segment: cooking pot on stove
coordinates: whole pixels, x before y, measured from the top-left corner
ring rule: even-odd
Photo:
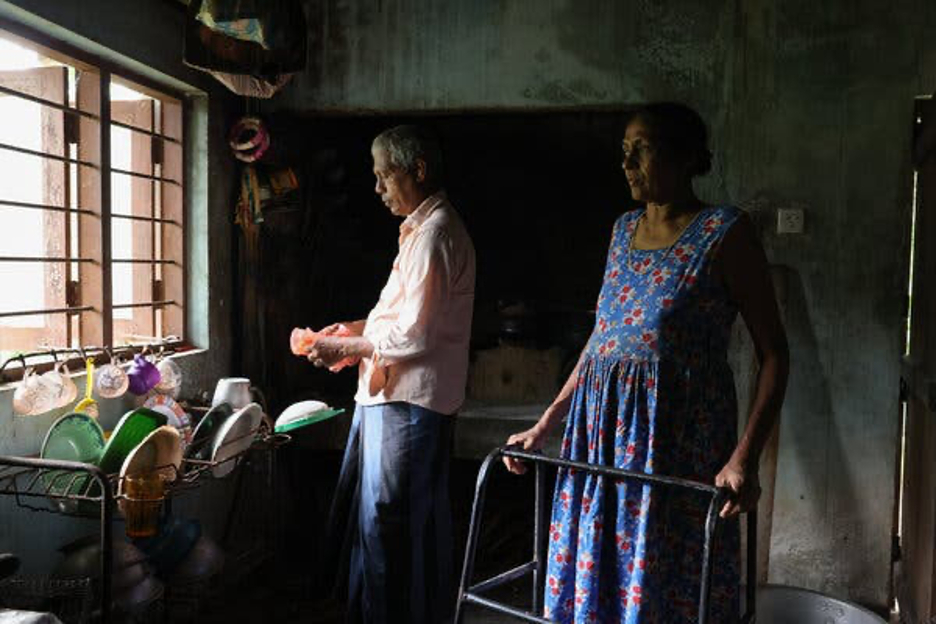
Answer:
[[[498,301],[498,333],[501,340],[512,342],[525,342],[537,340],[540,334],[540,321],[538,313],[524,301]]]

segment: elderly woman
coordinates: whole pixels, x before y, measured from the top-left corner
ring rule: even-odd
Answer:
[[[755,505],[759,495],[757,472],[759,455],[780,411],[788,373],[788,350],[764,254],[749,220],[737,207],[705,204],[694,195],[692,179],[710,170],[706,125],[695,111],[680,104],[647,105],[632,117],[623,140],[623,167],[633,197],[644,205],[619,217],[614,227],[593,333],[568,381],[534,427],[510,437],[507,443],[538,450],[563,417],[566,421],[561,453],[564,458],[636,471],[691,478],[729,488],[733,494],[719,514],[727,519]],[[695,495],[561,470],[557,479],[550,531],[545,616],[558,622],[678,623],[696,621],[705,501]],[[739,311],[752,337],[760,363],[755,396],[744,433],[738,440],[735,389],[726,356],[730,330]],[[735,519],[719,537],[713,574],[711,622],[738,622],[739,534]],[[526,468],[516,460],[505,459],[508,469],[519,474]]]

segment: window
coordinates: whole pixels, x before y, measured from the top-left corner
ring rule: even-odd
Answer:
[[[18,352],[45,347],[112,346],[150,342],[170,336],[184,337],[185,282],[184,233],[184,179],[183,108],[181,100],[109,70],[0,32],[0,362]]]

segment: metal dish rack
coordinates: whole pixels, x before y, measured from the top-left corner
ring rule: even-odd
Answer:
[[[12,496],[17,506],[30,510],[83,518],[98,517],[100,525],[100,563],[101,585],[98,615],[103,624],[111,622],[112,537],[115,503],[123,498],[120,475],[106,474],[95,465],[79,462],[0,455],[0,496]],[[180,469],[173,466],[157,467],[153,470],[174,471],[176,478],[166,485],[165,504],[170,505],[173,496],[198,488],[206,479],[211,478],[212,469],[227,462],[239,462],[251,451],[267,452],[270,460],[269,482],[275,483],[273,472],[275,450],[291,440],[290,435],[273,433],[265,421],[255,430],[244,435],[256,437],[252,445],[243,451],[218,462],[183,458]],[[235,438],[224,444],[237,444],[241,438]]]

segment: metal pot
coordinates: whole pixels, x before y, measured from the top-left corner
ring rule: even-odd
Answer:
[[[214,540],[203,533],[190,551],[174,570],[170,580],[171,584],[181,583],[185,584],[211,577],[219,573],[224,566],[225,554]]]
[[[855,604],[824,595],[807,589],[780,585],[765,585],[758,588],[756,608],[756,624],[887,624],[884,620],[874,613]]]
[[[125,614],[136,615],[146,612],[150,605],[163,597],[164,593],[164,584],[152,575],[148,575],[140,582],[116,593],[113,597],[112,604],[115,612]]]
[[[55,569],[52,575],[56,578],[84,578],[99,579],[101,571],[100,566],[100,545],[96,535],[82,538],[60,548],[65,558]],[[130,584],[121,577],[128,576],[132,580],[139,577],[139,564],[146,565],[146,555],[134,545],[119,539],[114,539],[112,545],[112,585],[116,587]]]
[[[511,343],[525,343],[534,342],[539,338],[540,330],[540,320],[536,310],[523,301],[510,302],[498,301],[498,327],[500,340]]]

